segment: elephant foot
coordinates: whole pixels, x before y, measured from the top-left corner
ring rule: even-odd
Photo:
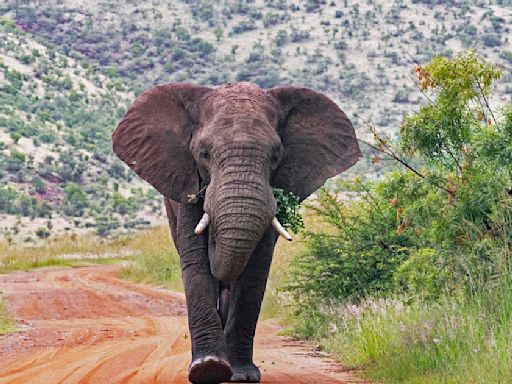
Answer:
[[[233,373],[229,381],[229,382],[248,383],[256,383],[260,382],[261,378],[261,374],[259,368],[251,362],[250,364],[239,366],[233,366],[232,369]]]
[[[228,381],[232,375],[232,371],[229,363],[225,360],[215,356],[207,355],[192,362],[189,368],[189,381],[194,384],[217,384]]]

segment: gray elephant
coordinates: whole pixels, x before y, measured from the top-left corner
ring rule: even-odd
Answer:
[[[293,193],[303,200],[323,184],[325,180],[347,169],[357,162],[360,152],[353,127],[343,111],[326,96],[307,88],[281,87],[264,90],[251,83],[229,84],[213,88],[185,83],[170,83],[156,86],[137,97],[113,134],[113,150],[130,168],[164,195],[172,237],[179,253],[185,290],[192,347],[192,362],[189,369],[189,379],[192,383],[259,382],[261,375],[253,360],[253,339],[279,228],[286,237],[275,217],[277,207],[271,187],[281,188]],[[220,285],[230,287],[229,296],[219,295],[229,302],[225,326],[217,309]]]

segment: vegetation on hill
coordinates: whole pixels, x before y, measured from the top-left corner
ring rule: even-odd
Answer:
[[[156,83],[166,81],[191,81],[210,85],[238,81],[252,81],[265,88],[287,83],[306,85],[328,93],[352,111],[379,119],[379,126],[391,126],[410,105],[419,103],[405,70],[414,56],[420,63],[431,59],[435,53],[449,55],[460,49],[477,49],[498,62],[506,63],[512,47],[506,35],[509,31],[510,17],[502,8],[511,5],[509,1],[466,1],[456,5],[436,1],[433,8],[430,1],[357,1],[263,0],[181,1],[123,2],[111,1],[78,3],[52,0],[36,5],[9,0],[3,7],[21,28],[62,48],[65,54],[75,58],[87,58],[92,68],[119,80],[138,92]],[[508,74],[503,79],[504,85],[500,92],[512,92],[511,80]],[[379,103],[375,99],[374,94],[379,95]]]
[[[125,106],[131,96],[122,84],[88,70],[83,61],[76,61],[63,55],[57,50],[39,44],[10,21],[0,19],[0,32],[5,38],[0,41],[0,162],[0,213],[40,219],[40,226],[32,233],[32,237],[46,238],[53,229],[53,218],[60,215],[66,217],[73,228],[95,228],[101,234],[112,228],[123,226],[136,226],[147,222],[134,215],[144,207],[155,210],[159,209],[160,203],[155,199],[156,193],[139,183],[133,183],[134,178],[111,153],[110,137],[112,129],[124,112]],[[6,229],[4,233],[9,240],[20,230],[20,224],[16,222]]]
[[[252,81],[265,88],[289,83],[319,89],[337,101],[353,120],[362,138],[365,121],[373,121],[390,135],[395,136],[402,114],[417,106],[421,96],[414,94],[408,69],[414,60],[425,62],[438,52],[449,56],[461,48],[475,48],[495,62],[508,65],[511,61],[512,43],[507,36],[512,17],[502,10],[510,5],[508,1],[468,1],[456,5],[413,0],[344,2],[299,0],[295,1],[276,0],[168,1],[134,2],[102,1],[98,2],[48,1],[41,3],[9,0],[0,4],[2,42],[0,48],[0,153],[2,157],[0,179],[4,185],[0,202],[0,213],[6,215],[4,231],[10,239],[30,228],[31,233],[22,237],[27,240],[53,235],[62,227],[71,231],[94,228],[104,236],[114,229],[143,226],[161,212],[159,198],[110,154],[110,134],[133,96],[157,83],[171,81],[187,81],[211,85],[237,81]],[[370,150],[364,147],[365,158],[349,172],[383,174],[383,164],[371,161]],[[498,104],[512,94],[512,76],[505,71],[496,90]],[[27,220],[35,217],[37,224],[28,227]]]
[[[299,335],[320,340],[348,364],[366,368],[370,377],[392,383],[491,383],[506,382],[512,373],[511,329],[512,205],[512,104],[498,111],[490,109],[488,102],[493,82],[502,74],[495,66],[479,60],[471,51],[451,58],[436,57],[426,66],[417,68],[419,87],[429,100],[418,111],[405,117],[398,141],[390,140],[371,127],[374,134],[374,161],[399,163],[397,168],[378,181],[358,180],[351,186],[344,182],[343,189],[349,188],[356,198],[341,202],[334,194],[324,191],[313,208],[332,228],[328,231],[307,234],[307,250],[296,257],[288,286],[296,305],[295,330]]]

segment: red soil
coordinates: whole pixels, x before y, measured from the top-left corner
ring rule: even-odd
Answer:
[[[187,371],[190,360],[190,346],[183,295],[165,290],[131,283],[115,278],[120,266],[99,266],[73,269],[51,269],[0,275],[0,292],[4,292],[8,309],[15,317],[22,331],[0,338],[0,383],[61,384],[89,383],[93,384],[138,383],[142,384],[171,383],[188,383]],[[331,383],[342,384],[362,382],[330,360],[311,351],[302,343],[278,336],[279,327],[260,321],[256,338],[255,361],[262,371],[262,383]]]

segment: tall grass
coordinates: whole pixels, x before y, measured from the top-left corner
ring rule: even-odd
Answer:
[[[409,302],[403,298],[366,300],[358,305],[333,305],[323,309],[323,319],[314,335],[323,345],[346,365],[365,368],[365,375],[372,379],[388,383],[446,383],[453,384],[472,383],[476,384],[499,383],[511,383],[512,376],[512,280],[507,280],[497,287],[484,290],[469,296],[447,297],[437,303],[426,303],[420,300]]]
[[[137,240],[131,244],[136,248],[136,252],[133,256],[125,265],[120,273],[120,277],[134,281],[161,285],[174,290],[183,291],[183,286],[178,254],[170,236],[170,232],[168,226],[159,226],[137,234]],[[261,318],[268,319],[277,317],[284,319],[287,313],[283,306],[284,299],[281,288],[285,281],[287,265],[291,257],[303,249],[302,235],[300,233],[294,236],[294,242],[278,241],[274,255],[264,300],[262,304]],[[307,225],[316,225],[316,219],[309,217],[305,217]]]
[[[135,281],[162,285],[171,289],[182,291],[183,286],[179,261],[179,257],[170,236],[170,232],[168,226],[159,226],[139,233],[131,239],[131,247],[135,252],[120,273],[120,277]],[[292,242],[279,240],[276,246],[265,295],[262,305],[261,314],[262,319],[278,318],[283,322],[290,314],[287,310],[287,301],[281,289],[285,282],[288,265],[291,257],[304,250],[303,233],[298,233]],[[303,216],[308,229],[320,230],[326,227],[324,223],[307,210]]]

